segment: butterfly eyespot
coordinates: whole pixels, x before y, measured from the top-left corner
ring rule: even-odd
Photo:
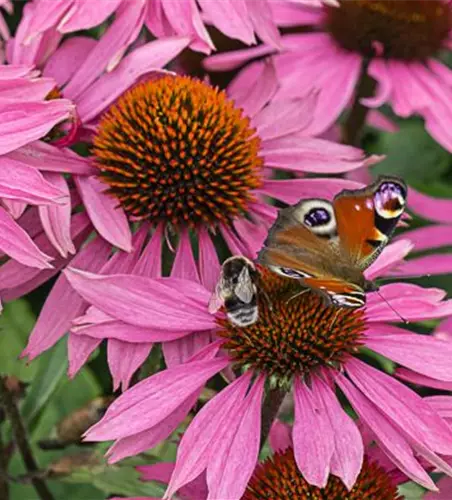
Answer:
[[[305,224],[311,227],[315,227],[320,225],[324,225],[329,223],[331,219],[331,215],[326,209],[322,208],[313,208],[306,214],[304,218]]]
[[[336,221],[333,207],[329,201],[318,199],[312,199],[310,200],[302,200],[296,208],[294,214],[297,220],[316,234],[320,236],[332,236],[336,234]]]
[[[294,269],[276,266],[269,266],[270,269],[277,274],[278,274],[282,276],[291,278],[296,279],[300,279],[312,277],[310,274],[299,271],[294,270]]]
[[[392,219],[398,217],[403,213],[406,203],[406,195],[407,195],[405,187],[401,184],[391,181],[383,182],[375,193],[374,200],[375,209],[378,215],[385,219]]]

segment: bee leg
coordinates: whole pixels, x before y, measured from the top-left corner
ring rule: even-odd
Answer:
[[[301,291],[291,296],[286,302],[287,305],[291,300],[292,300],[297,297],[300,296],[305,293],[311,290],[308,288],[306,288]]]
[[[261,288],[260,289],[259,291],[262,292],[263,296],[264,296],[267,303],[270,311],[274,310],[273,309],[271,301],[269,296],[265,290]]]

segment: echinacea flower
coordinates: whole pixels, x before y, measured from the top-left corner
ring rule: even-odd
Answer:
[[[110,460],[115,461],[151,448],[171,433],[189,412],[207,380],[226,368],[231,383],[207,403],[190,423],[179,445],[176,465],[168,490],[169,496],[205,471],[210,498],[240,498],[256,465],[259,450],[264,387],[270,391],[268,397],[280,397],[292,389],[295,409],[293,433],[294,453],[298,468],[309,483],[319,487],[326,486],[330,472],[339,477],[349,490],[355,482],[363,462],[363,442],[358,427],[342,408],[335,394],[336,387],[340,389],[391,461],[410,478],[428,488],[435,489],[434,484],[414,454],[446,472],[452,472],[442,457],[452,455],[452,431],[443,419],[414,392],[391,376],[367,363],[366,353],[373,350],[414,371],[439,380],[452,381],[452,344],[433,337],[416,334],[392,324],[400,319],[398,313],[410,322],[446,316],[452,313],[452,301],[443,301],[444,291],[400,283],[383,286],[379,293],[369,293],[366,308],[355,310],[325,306],[320,298],[311,292],[300,293],[295,283],[263,270],[261,286],[266,293],[259,294],[259,321],[249,327],[240,328],[227,322],[221,314],[209,315],[207,304],[211,293],[197,283],[169,278],[156,280],[130,275],[97,275],[70,268],[64,274],[81,296],[99,310],[118,321],[156,333],[193,332],[192,337],[208,331],[216,339],[181,364],[175,364],[130,388],[112,404],[103,419],[86,434],[91,441],[116,440],[109,452]],[[409,250],[409,242],[399,242],[388,247],[366,273],[373,278],[399,261],[402,246]],[[236,379],[230,372],[231,367],[239,374]],[[424,363],[425,352],[431,362]]]
[[[324,489],[309,484],[299,471],[294,456],[292,440],[290,436],[291,430],[289,426],[276,421],[269,436],[271,447],[273,451],[272,455],[257,465],[241,499],[246,500],[277,499],[283,500],[316,498],[318,499],[381,500],[403,500],[403,496],[399,495],[397,489],[398,483],[393,476],[391,466],[387,468],[368,457],[364,458],[360,472],[353,487],[347,490],[343,483],[331,473]],[[136,467],[143,481],[152,481],[160,483],[169,483],[174,469],[174,464],[169,461]],[[212,497],[208,495],[205,475],[203,474],[190,483],[180,489],[174,497],[181,500],[205,500]],[[232,496],[227,499],[233,500]]]
[[[185,0],[178,2],[163,0],[124,0],[102,1],[92,5],[88,2],[81,2],[77,0],[34,0],[33,5],[35,13],[28,29],[27,42],[53,28],[62,35],[98,26],[108,20],[111,15],[115,16],[101,43],[104,49],[108,54],[107,59],[112,65],[118,58],[118,53],[122,55],[130,44],[135,41],[144,26],[156,37],[187,36],[191,38],[190,47],[194,50],[208,53],[215,48],[206,26],[212,25],[229,37],[239,40],[247,45],[257,44],[257,37],[275,47],[279,47],[279,33],[271,15],[270,2],[266,0],[260,2],[225,0],[214,2],[207,0]]]
[[[191,253],[190,236],[197,237],[200,255],[209,251],[213,234],[224,240],[232,253],[254,256],[275,216],[275,208],[268,204],[267,196],[291,202],[297,193],[324,197],[341,187],[354,187],[356,183],[330,179],[271,180],[274,170],[281,169],[292,172],[339,173],[374,163],[378,158],[365,158],[361,150],[304,135],[303,131],[309,124],[316,101],[315,95],[273,106],[271,99],[279,86],[272,65],[265,62],[255,65],[253,75],[235,80],[225,92],[195,79],[156,70],[178,54],[189,42],[189,38],[167,38],[148,43],[129,53],[113,71],[101,75],[91,84],[85,85],[92,76],[85,68],[82,72],[86,77],[79,88],[81,70],[63,63],[68,60],[90,57],[99,42],[82,37],[74,37],[65,41],[42,66],[44,74],[54,77],[63,95],[73,99],[80,124],[80,132],[75,140],[91,146],[92,157],[76,156],[91,172],[87,175],[73,175],[72,205],[67,204],[48,223],[52,227],[53,237],[50,242],[61,256],[55,267],[55,272],[68,265],[94,272],[102,272],[112,255],[113,246],[127,252],[132,251],[132,237],[139,228],[146,226],[145,245],[151,232],[155,238],[155,255],[148,255],[146,259],[155,260],[164,242],[171,246],[179,237],[179,247]],[[69,330],[72,320],[86,312],[86,304],[80,303],[78,308],[72,307],[75,293],[62,275],[50,293],[36,324],[24,353],[31,359],[50,347]],[[13,260],[0,267],[0,294],[8,301],[31,290],[49,278],[49,274],[33,273]],[[12,53],[20,60],[27,54],[19,43]],[[76,248],[74,257],[68,257],[68,244]],[[93,227],[99,238],[92,240]],[[47,237],[40,232],[36,238]]]
[[[273,14],[279,26],[289,28],[299,26],[305,28],[303,32],[287,34],[282,37],[283,52],[273,57],[281,87],[276,98],[303,95],[313,89],[319,89],[319,105],[310,129],[315,133],[320,133],[334,123],[357,93],[362,105],[374,108],[388,102],[398,116],[407,117],[416,114],[424,117],[426,130],[448,150],[452,150],[452,104],[451,70],[439,60],[440,50],[450,50],[452,22],[450,2],[441,0],[343,0],[338,7],[306,7],[302,5],[274,4]],[[212,70],[225,70],[237,67],[253,57],[274,53],[273,47],[264,44],[255,48],[214,55],[205,61],[205,67]],[[373,79],[378,83],[375,95]]]

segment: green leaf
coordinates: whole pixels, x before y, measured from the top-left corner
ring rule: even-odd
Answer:
[[[22,414],[26,422],[31,422],[39,413],[49,400],[67,369],[67,362],[66,339],[62,339],[48,351],[43,354],[34,362],[38,363],[38,370],[27,393],[22,410]]]
[[[446,173],[451,163],[451,155],[436,142],[425,130],[423,122],[417,118],[401,122],[399,131],[395,133],[381,133],[376,143],[372,148],[372,152],[387,155],[386,159],[374,166],[373,171],[379,174],[394,174],[403,177],[409,184],[420,188],[424,185],[434,181]]]
[[[426,490],[420,486],[412,482],[409,482],[399,486],[398,491],[399,489],[399,494],[403,496],[407,500],[422,500],[423,497]]]
[[[63,480],[66,482],[73,483],[86,483],[91,484],[108,495],[113,494],[127,496],[145,496],[162,497],[166,489],[166,486],[156,482],[144,482],[140,480],[140,474],[132,467],[106,466],[101,466],[88,469],[81,469]]]

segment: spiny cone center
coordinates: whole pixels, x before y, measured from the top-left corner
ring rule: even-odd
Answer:
[[[341,47],[347,50],[360,53],[365,56],[377,56],[376,42],[381,48],[382,54],[377,54],[389,58],[409,61],[424,60],[435,55],[441,48],[447,38],[451,28],[451,18],[450,7],[440,0],[342,0],[339,7],[326,7],[326,28]]]
[[[280,382],[289,382],[294,375],[306,376],[312,371],[323,366],[338,367],[351,354],[357,352],[365,328],[363,311],[342,307],[326,306],[322,298],[313,292],[302,289],[297,281],[280,277],[264,268],[260,268],[261,276],[258,297],[259,316],[257,322],[247,327],[238,327],[225,320],[218,320],[222,327],[219,335],[227,339],[224,346],[239,366],[251,366],[256,369],[276,378]]]
[[[109,192],[117,198],[124,209],[132,218],[169,222],[175,225],[183,224],[192,227],[202,224],[230,223],[236,216],[246,213],[249,201],[253,201],[251,190],[261,185],[262,160],[259,156],[260,141],[249,121],[224,92],[189,77],[177,76],[168,76],[160,79],[139,84],[124,94],[108,111],[101,120],[94,142],[93,153],[102,180],[110,186]]]
[[[241,500],[261,500],[266,499],[291,500],[295,499],[304,500],[400,500],[404,498],[398,495],[397,488],[383,469],[377,465],[365,459],[360,473],[351,491],[347,491],[340,479],[331,475],[325,488],[320,488],[310,485],[303,477],[297,467],[292,448],[289,448],[283,452],[276,453],[273,457],[268,459],[257,467]]]

